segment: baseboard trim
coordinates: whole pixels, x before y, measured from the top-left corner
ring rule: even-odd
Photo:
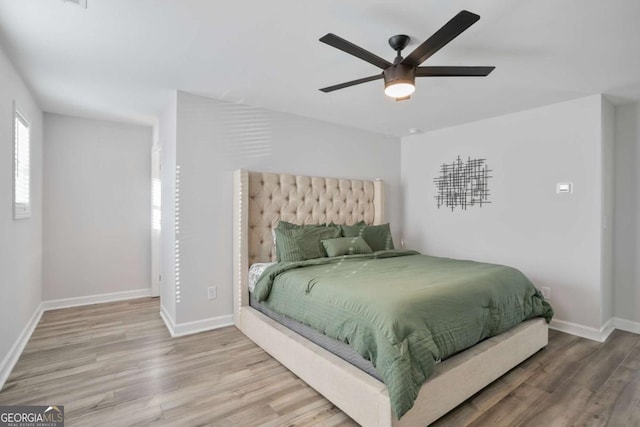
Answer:
[[[164,306],[161,307],[160,315],[172,337],[180,337],[217,329],[233,325],[233,315],[227,315],[203,319],[196,321],[180,323],[176,323]]]
[[[615,328],[624,331],[637,334],[640,334],[640,322],[632,321],[620,318],[613,318],[613,321]]]
[[[613,319],[610,319],[599,329],[565,321],[553,319],[549,325],[549,328],[555,330],[599,342],[604,342],[613,331],[616,326]]]
[[[190,322],[178,323],[174,324],[174,334],[171,336],[178,337],[199,333],[233,325],[233,315],[226,315],[215,317]]]
[[[44,311],[43,303],[40,303],[37,307],[15,342],[0,364],[0,391],[2,390],[10,374],[18,360],[41,318]]]
[[[75,307],[94,304],[126,300],[147,297],[151,297],[151,289],[148,288],[134,290],[85,296],[69,298],[43,301],[44,311],[65,308]]]
[[[175,322],[164,306],[164,305],[161,304],[160,316],[172,337],[175,337]]]

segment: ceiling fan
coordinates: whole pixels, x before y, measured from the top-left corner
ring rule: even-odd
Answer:
[[[384,78],[386,96],[394,97],[396,101],[407,100],[415,90],[415,77],[457,77],[486,76],[494,70],[494,66],[419,66],[426,60],[480,19],[479,15],[463,10],[455,16],[405,58],[401,57],[401,52],[409,43],[410,37],[406,35],[394,35],[389,40],[389,45],[397,52],[397,56],[392,63],[330,32],[318,40],[359,58],[382,69],[383,73],[319,89],[326,93],[356,85]]]

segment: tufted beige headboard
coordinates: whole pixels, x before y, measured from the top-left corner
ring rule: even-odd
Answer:
[[[272,230],[282,220],[297,224],[316,224],[333,223],[350,225],[362,220],[371,225],[376,220],[374,202],[375,194],[373,181],[368,181],[298,176],[283,174],[256,172],[248,172],[248,207],[248,239],[249,265],[258,262],[269,262],[275,260],[275,249],[273,245]]]
[[[369,224],[381,224],[384,219],[383,207],[384,203],[382,180],[370,181],[302,176],[240,170],[234,173],[234,272],[238,292],[238,303],[243,304],[247,283],[246,277],[249,266],[256,262],[267,262],[275,260],[275,250],[273,245],[272,230],[282,220],[298,224],[319,224],[323,223],[352,224],[362,220]]]

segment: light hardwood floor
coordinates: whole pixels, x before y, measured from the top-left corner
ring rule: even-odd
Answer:
[[[159,316],[158,299],[145,298],[136,300],[46,312],[0,395],[0,405],[31,404],[61,404],[65,406],[66,425],[125,425],[306,426],[351,426],[356,424],[254,344],[234,327],[172,339]],[[640,336],[616,331],[604,345],[550,330],[550,342],[546,348],[474,396],[437,422],[437,426],[640,426]]]

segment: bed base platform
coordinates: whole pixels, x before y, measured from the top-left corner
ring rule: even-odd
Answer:
[[[242,310],[237,328],[277,360],[361,425],[383,427],[427,426],[547,345],[548,331],[545,321],[541,318],[530,320],[500,335],[487,340],[438,364],[435,374],[422,386],[413,408],[399,420],[392,414],[389,397],[384,384],[345,361],[250,307],[246,306]]]

